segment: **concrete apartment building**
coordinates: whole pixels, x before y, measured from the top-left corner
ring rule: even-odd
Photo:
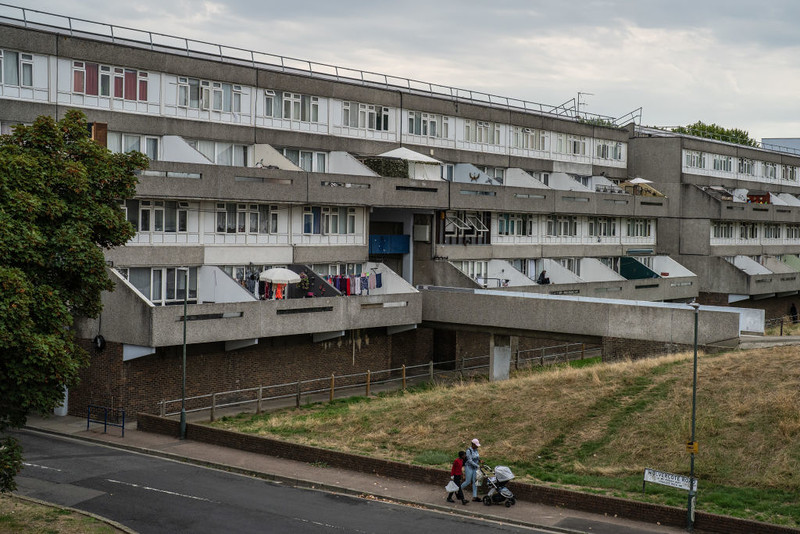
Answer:
[[[80,387],[69,393],[70,410],[80,414],[88,402],[155,413],[158,401],[179,396],[184,297],[188,300],[189,395],[453,359],[484,347],[486,335],[441,330],[423,325],[423,285],[664,302],[686,302],[696,298],[727,304],[747,299],[756,305],[797,294],[800,242],[799,157],[644,129],[630,120],[590,117],[564,106],[548,106],[240,50],[138,32],[115,32],[103,24],[81,32],[63,20],[38,25],[26,17],[0,19],[0,130],[75,108],[87,114],[95,138],[113,151],[139,150],[150,156],[150,168],[140,176],[136,197],[119,205],[138,232],[127,246],[110,251],[106,258],[117,290],[105,296],[102,317],[76,325],[93,359]],[[269,286],[258,278],[271,267],[286,267],[309,278],[309,285]],[[738,201],[768,188],[767,203]],[[736,173],[745,160],[767,175]],[[536,282],[544,270],[550,283]],[[463,312],[493,314],[488,309]]]

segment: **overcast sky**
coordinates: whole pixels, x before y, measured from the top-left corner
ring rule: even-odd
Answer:
[[[531,0],[414,0],[361,2],[353,0],[274,1],[268,0],[137,0],[131,3],[106,0],[1,0],[11,4],[69,16],[375,72],[554,105],[576,97],[578,92],[591,93],[581,97],[583,111],[618,117],[642,106],[642,124],[661,126],[685,125],[700,120],[748,130],[752,137],[800,137],[800,4],[795,0],[746,1],[738,0],[577,0],[566,2]]]

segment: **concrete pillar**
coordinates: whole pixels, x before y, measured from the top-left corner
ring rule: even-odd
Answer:
[[[507,380],[509,378],[512,352],[511,349],[511,336],[504,335],[490,334],[490,346],[489,381]]]

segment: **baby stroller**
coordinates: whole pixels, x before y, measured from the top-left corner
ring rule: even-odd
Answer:
[[[510,507],[517,502],[512,492],[505,485],[514,478],[512,471],[507,466],[496,466],[493,471],[487,466],[482,465],[481,470],[485,473],[488,490],[487,494],[483,498],[483,503],[488,506],[495,504],[499,504],[504,502],[506,507]]]

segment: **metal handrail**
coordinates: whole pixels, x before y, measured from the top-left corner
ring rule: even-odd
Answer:
[[[264,68],[281,72],[306,75],[312,77],[340,81],[357,82],[362,85],[407,91],[413,93],[461,101],[480,103],[496,108],[502,108],[574,119],[578,121],[596,119],[618,126],[625,117],[641,118],[641,108],[617,118],[578,110],[574,98],[558,105],[551,105],[412,79],[307,60],[213,43],[205,41],[99,22],[1,3],[0,7],[20,12],[17,16],[0,11],[0,22],[19,24],[26,28],[45,29],[71,36],[85,36],[122,44],[142,47],[155,51],[180,54],[189,57],[211,59],[222,62]]]
[[[329,382],[333,376],[326,376],[287,383],[253,387],[188,397],[184,400],[191,401],[212,398],[211,405],[186,409],[186,413],[214,410],[227,407],[266,402],[303,396],[318,395],[331,392],[331,387],[319,387],[302,391],[302,385],[317,382]],[[462,357],[455,360],[429,363],[343,375],[333,375],[336,381],[349,378],[370,377],[378,375],[389,375],[376,380],[369,378],[364,382],[337,384],[334,389],[338,391],[372,386],[422,378],[432,378],[435,374],[452,373],[461,374],[489,367],[489,355]],[[525,365],[565,362],[575,359],[590,357],[591,354],[602,354],[601,347],[586,348],[583,343],[566,343],[566,344],[530,349],[518,350],[515,362],[515,368]],[[216,398],[234,394],[240,395],[250,392],[290,387],[296,390],[290,393],[231,401],[217,404]],[[179,412],[166,412],[167,405],[181,403],[183,399],[172,399],[159,401],[160,413],[164,416],[175,415]],[[426,372],[410,375],[407,371],[424,368]],[[523,354],[537,351],[542,354],[526,358]],[[435,367],[448,367],[449,369],[436,371]],[[402,376],[391,376],[398,371],[402,371]],[[553,353],[545,354],[545,350]]]

